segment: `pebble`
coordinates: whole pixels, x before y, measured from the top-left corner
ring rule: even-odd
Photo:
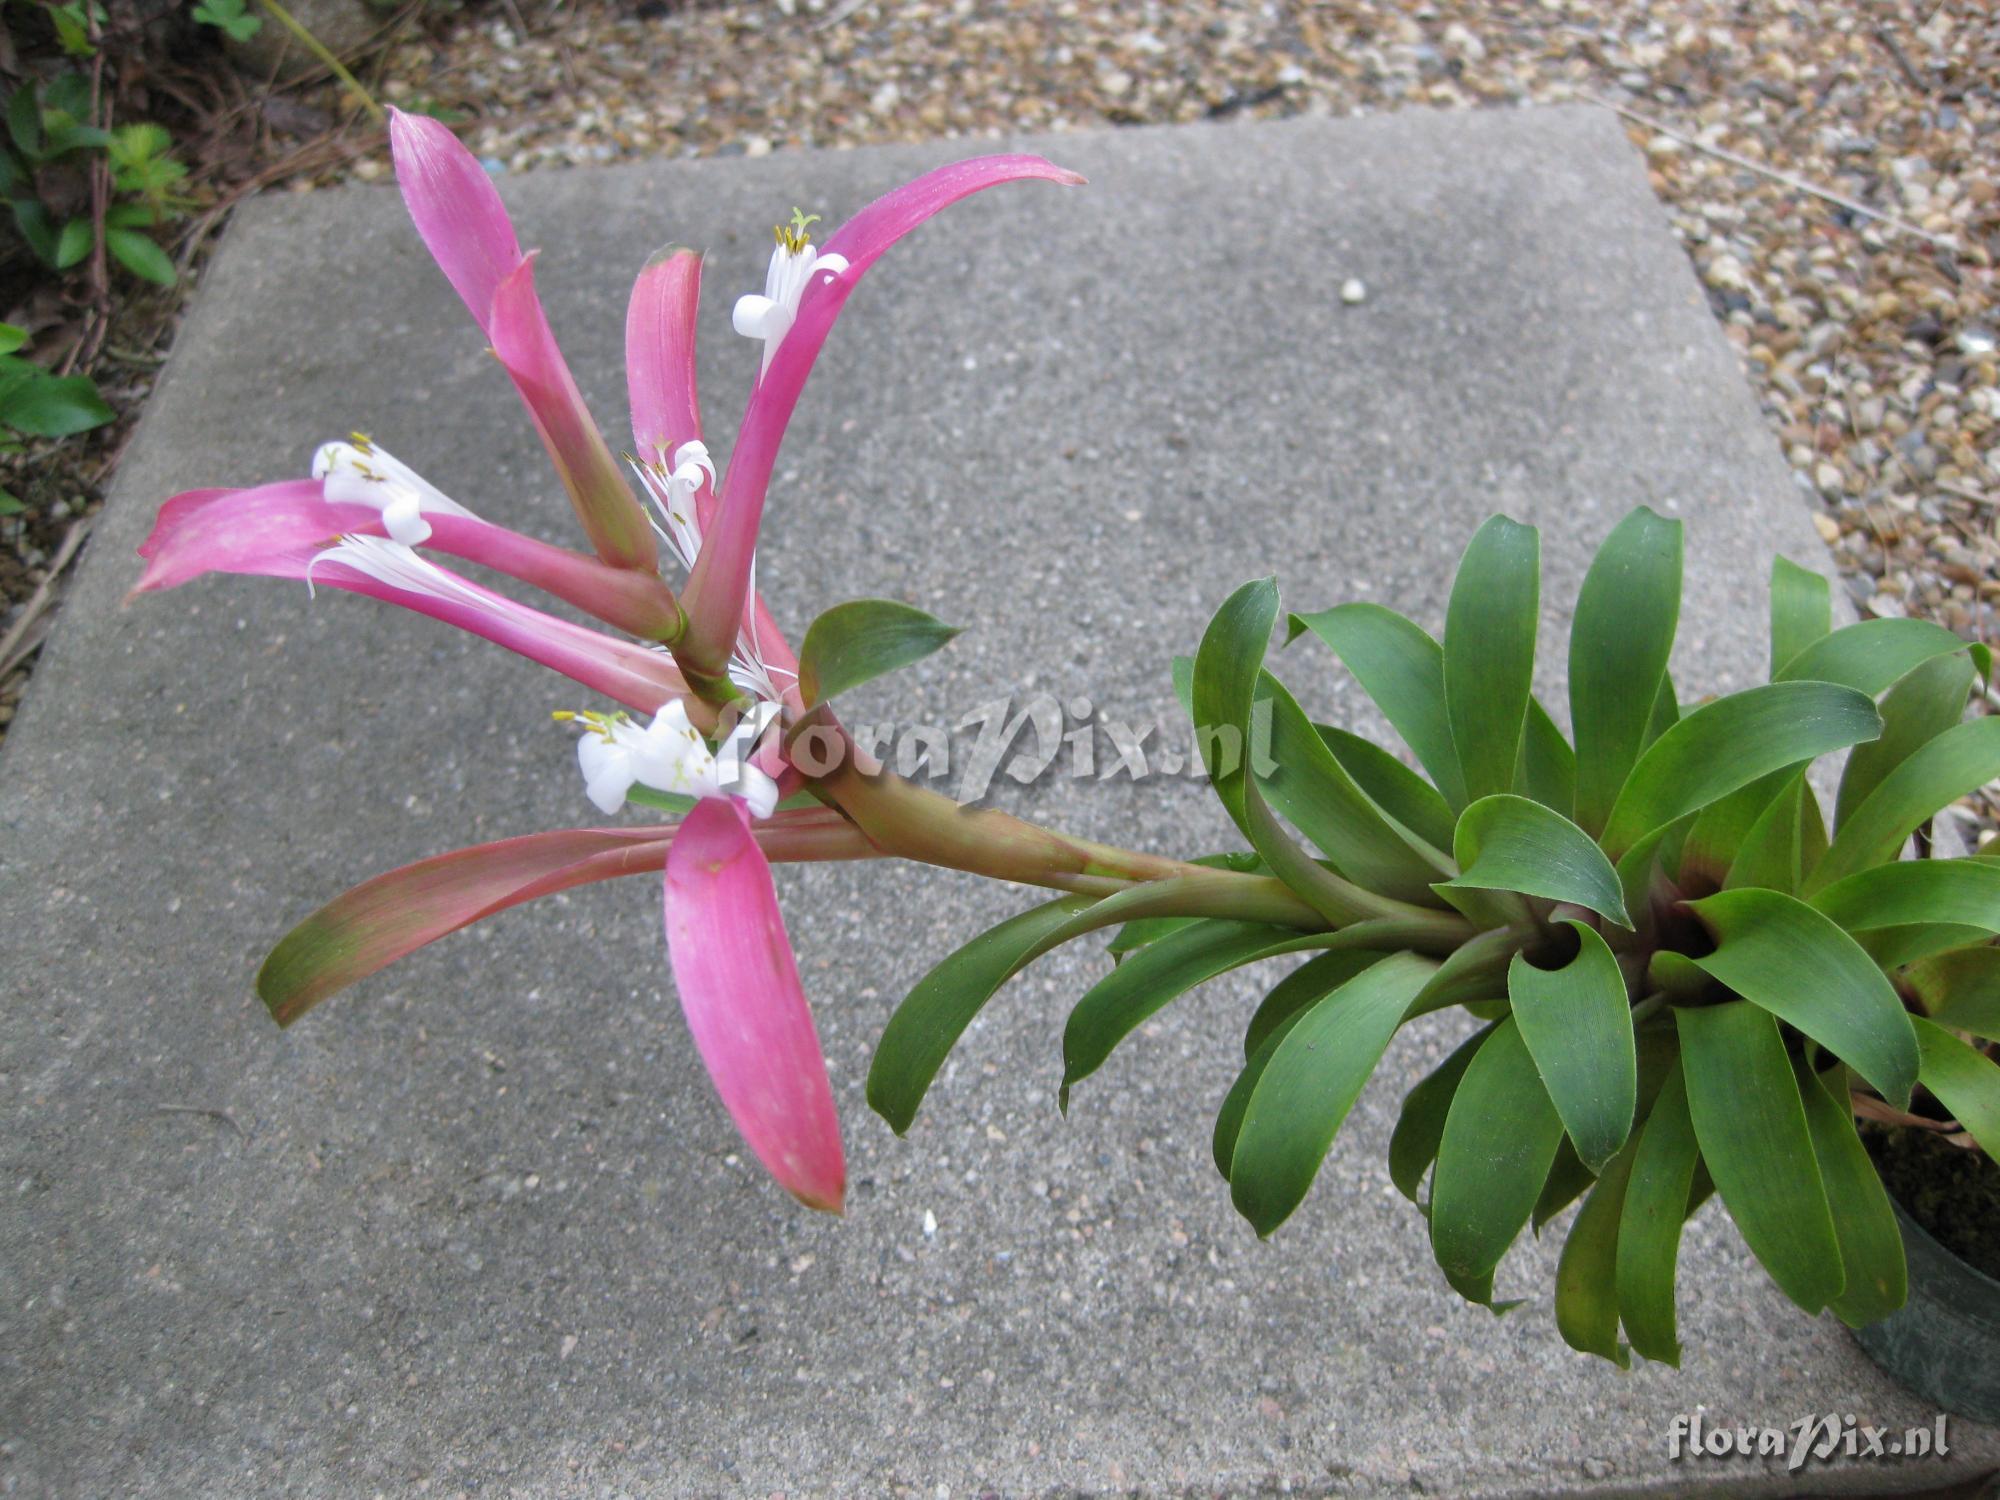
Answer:
[[[1340,289],[1340,296],[1343,303],[1353,305],[1362,303],[1367,298],[1367,289],[1365,283],[1357,278],[1350,278],[1344,281]]]

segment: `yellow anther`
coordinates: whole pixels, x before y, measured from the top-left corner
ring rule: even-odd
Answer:
[[[802,210],[794,207],[791,225],[774,226],[774,236],[778,245],[795,255],[804,251],[810,243],[810,226],[822,216],[805,214]]]
[[[613,740],[615,727],[629,717],[622,711],[608,714],[596,711],[555,710],[550,713],[553,720],[565,723],[575,722],[583,724],[588,732],[594,732],[607,741]]]

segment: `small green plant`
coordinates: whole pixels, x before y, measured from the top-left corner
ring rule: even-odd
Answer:
[[[90,377],[78,375],[58,377],[17,354],[27,341],[27,332],[13,325],[0,323],[0,430],[0,456],[11,456],[24,451],[23,437],[61,438],[111,422],[114,415]],[[12,494],[0,488],[0,515],[17,513],[24,507]]]
[[[69,0],[69,3],[44,5],[44,9],[52,24],[60,47],[66,55],[80,58],[94,56],[97,50],[93,37],[93,28],[102,24],[106,17],[105,8],[94,0]]]
[[[177,191],[188,170],[171,155],[171,137],[162,126],[130,122],[109,131],[95,124],[89,82],[81,72],[66,72],[45,83],[24,80],[4,100],[7,141],[0,149],[0,192],[7,200],[15,227],[34,255],[50,270],[68,271],[87,259],[97,244],[97,225],[78,186],[91,153],[106,153],[113,197],[103,217],[104,249],[110,258],[134,276],[163,285],[173,285],[179,274],[153,233],[191,206]]]
[[[2000,1151],[2000,1071],[1985,1045],[2000,1036],[2000,861],[1899,857],[1939,810],[2000,774],[2000,717],[1964,718],[1988,652],[1922,620],[1880,619],[1833,630],[1827,581],[1780,559],[1773,573],[1771,682],[1683,711],[1667,671],[1681,601],[1682,527],[1641,507],[1612,532],[1583,582],[1568,650],[1573,746],[1531,694],[1540,601],[1536,530],[1496,516],[1477,533],[1455,579],[1442,645],[1405,617],[1368,602],[1290,617],[1289,639],[1311,635],[1338,655],[1429,775],[1356,735],[1312,722],[1264,663],[1280,607],[1274,582],[1251,582],[1230,598],[1175,676],[1217,794],[1251,847],[1208,863],[1276,878],[1307,910],[1293,921],[1162,902],[1168,881],[1040,906],[975,939],[925,977],[888,1024],[868,1079],[870,1103],[902,1131],[958,1035],[1004,980],[1057,943],[1132,916],[1111,946],[1118,966],[1075,1005],[1064,1033],[1063,1100],[1163,1005],[1215,975],[1265,957],[1307,955],[1249,1018],[1243,1067],[1216,1117],[1212,1154],[1239,1211],[1265,1236],[1299,1208],[1355,1098],[1404,1024],[1453,1009],[1477,1024],[1405,1099],[1388,1155],[1393,1183],[1426,1214],[1434,1257],[1455,1290],[1495,1310],[1494,1274],[1510,1245],[1581,1197],[1556,1273],[1555,1318],[1572,1347],[1615,1360],[1679,1361],[1674,1285],[1683,1221],[1713,1192],[1780,1289],[1802,1308],[1862,1325],[1892,1313],[1906,1296],[1902,1239],[1853,1117],[1953,1119],[1989,1155]],[[1848,750],[1829,828],[1809,776],[1816,760]]]
[[[247,41],[258,34],[263,25],[263,17],[248,14],[244,0],[203,0],[190,13],[196,22],[214,27],[222,32],[230,39],[239,43]]]

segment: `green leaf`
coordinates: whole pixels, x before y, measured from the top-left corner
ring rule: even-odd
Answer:
[[[178,273],[170,257],[151,237],[137,230],[107,228],[105,232],[106,247],[111,257],[132,274],[150,282],[166,286],[173,286],[178,281]]]
[[[16,198],[9,205],[18,230],[38,259],[52,268],[55,264],[57,245],[56,229],[47,211],[40,202],[31,198]]]
[[[1225,1181],[1229,1178],[1237,1138],[1252,1095],[1279,1042],[1304,1015],[1326,995],[1390,955],[1371,952],[1339,951],[1320,955],[1294,971],[1273,988],[1252,1019],[1245,1038],[1246,1065],[1220,1105],[1212,1138],[1212,1158]]]
[[[1619,1308],[1616,1279],[1619,1228],[1636,1150],[1624,1149],[1610,1161],[1570,1229],[1556,1272],[1555,1315],[1559,1331],[1570,1348],[1604,1357],[1623,1367],[1629,1364],[1629,1351],[1619,1339]]]
[[[1049,937],[1094,903],[1090,897],[1067,896],[1030,909],[979,935],[946,958],[922,978],[893,1013],[876,1047],[866,1083],[868,1104],[900,1135],[907,1131],[934,1077],[961,1035],[982,1007]]]
[[[1804,888],[1809,896],[1860,870],[1894,859],[1911,833],[1940,809],[2000,775],[2000,717],[1984,717],[1948,729],[1912,753],[1883,780],[1837,830],[1830,849],[1808,877]]]
[[[1878,740],[1853,748],[1840,783],[1835,810],[1836,827],[1841,826],[1891,771],[1922,746],[1963,720],[1976,670],[1968,652],[1933,657],[1911,670],[1884,695],[1880,708],[1885,730]]]
[[[1974,859],[1930,859],[1901,861],[1867,868],[1819,890],[1810,905],[1851,933],[1903,925],[1934,923],[1960,924],[2000,935],[2000,865]]]
[[[1620,1312],[1631,1346],[1648,1359],[1678,1367],[1680,1358],[1675,1305],[1676,1262],[1698,1156],[1682,1065],[1675,1060],[1638,1138],[1619,1226],[1616,1256],[1616,1283]]]
[[[1328,724],[1315,724],[1317,732],[1348,775],[1381,810],[1426,843],[1441,851],[1450,848],[1455,818],[1449,803],[1426,781],[1391,754],[1362,737]]]
[[[1802,770],[1772,800],[1746,835],[1724,882],[1725,888],[1764,887],[1789,895],[1798,890],[1806,870],[1802,833],[1820,818],[1816,797]],[[1814,849],[1815,862],[1821,851]]]
[[[1810,680],[1832,682],[1851,687],[1874,697],[1923,662],[1941,655],[1962,653],[1967,643],[1951,631],[1932,622],[1913,618],[1887,618],[1860,622],[1835,631],[1802,650],[1773,678],[1778,681]]]
[[[1671,675],[1662,677],[1660,689],[1641,749],[1641,753],[1677,722],[1681,716],[1680,710]]]
[[[1530,697],[1520,765],[1514,789],[1566,817],[1574,810],[1576,790],[1576,758],[1573,749],[1537,699]]]
[[[1798,1060],[1795,1065],[1808,1126],[1840,1248],[1846,1283],[1842,1294],[1830,1304],[1835,1314],[1852,1328],[1875,1322],[1902,1307],[1907,1295],[1907,1279],[1902,1234],[1875,1165],[1859,1139],[1849,1103],[1844,1068],[1832,1068],[1833,1087]]]
[[[1407,831],[1392,823],[1350,777],[1296,701],[1274,676],[1260,673],[1255,711],[1268,712],[1270,771],[1259,774],[1252,758],[1257,789],[1347,877],[1366,889],[1398,900],[1434,904],[1431,886],[1449,867],[1439,868],[1443,856],[1427,859],[1413,847]]]
[[[1484,1026],[1459,1044],[1442,1063],[1409,1091],[1403,1102],[1390,1144],[1388,1156],[1391,1179],[1399,1191],[1412,1202],[1417,1202],[1422,1179],[1436,1157],[1442,1138],[1449,1107],[1466,1070],[1494,1027]]]
[[[1107,946],[1106,951],[1114,960],[1122,958],[1200,920],[1197,916],[1139,918],[1125,924]]]
[[[41,101],[34,83],[25,82],[13,90],[7,99],[6,112],[8,130],[15,146],[32,165],[38,163],[44,146]]]
[[[1637,1062],[1629,998],[1619,964],[1602,937],[1588,924],[1573,920],[1566,923],[1578,936],[1580,948],[1568,965],[1555,971],[1537,968],[1517,953],[1508,972],[1513,1019],[1581,1161],[1596,1174],[1622,1149],[1632,1128],[1637,1100]]]
[[[1664,864],[1664,850],[1675,831],[1685,832],[1686,826],[1694,817],[1690,814],[1679,822],[1657,829],[1640,839],[1617,861],[1616,868],[1626,909],[1639,923],[1649,922],[1653,888]]]
[[[1714,889],[1723,886],[1746,839],[1780,792],[1803,767],[1786,766],[1762,776],[1703,808],[1689,828],[1682,849],[1676,877],[1683,886]]]
[[[1477,800],[1461,814],[1454,837],[1454,853],[1462,873],[1442,886],[1509,891],[1582,906],[1628,929],[1633,925],[1625,907],[1617,872],[1601,850],[1583,830],[1555,811],[1520,796],[1498,795]]]
[[[46,11],[56,33],[59,44],[66,55],[73,57],[89,57],[95,55],[97,48],[90,38],[88,23],[83,14],[82,3],[48,4]]]
[[[1852,934],[1880,969],[1891,971],[1952,950],[1988,940],[1989,934],[1982,928],[1956,923],[1914,923],[1863,930]]]
[[[87,376],[54,377],[37,373],[37,377],[8,390],[0,402],[0,425],[32,436],[65,437],[110,422],[115,415],[99,394],[95,383]]]
[[[1469,799],[1513,791],[1523,740],[1533,668],[1539,605],[1539,538],[1536,530],[1496,514],[1480,527],[1462,558],[1448,604],[1443,663],[1445,704]]]
[[[1959,949],[1930,956],[1913,965],[1904,976],[1931,1020],[1938,1024],[1990,1040],[2000,1040],[2000,948],[1981,946]]]
[[[1898,1108],[1905,1108],[1917,1076],[1917,1053],[1908,1015],[1883,973],[1854,940],[1826,915],[1791,897],[1769,890],[1743,889],[1724,892],[1689,905],[1717,941],[1716,951],[1693,961],[1738,994],[1806,1033],[1854,1068]]]
[[[108,227],[119,228],[138,228],[151,226],[155,221],[153,211],[143,203],[126,203],[112,206],[105,215],[105,222]]]
[[[1106,951],[1115,960],[1201,919],[1197,916],[1137,917],[1123,924],[1107,946]],[[1194,865],[1240,873],[1263,873],[1262,863],[1252,851],[1233,851],[1198,857],[1187,862]]]
[[[1609,817],[1601,841],[1608,855],[1617,860],[1648,833],[1715,802],[1760,777],[1879,735],[1881,723],[1870,698],[1854,689],[1822,683],[1790,682],[1752,688],[1697,708],[1664,733],[1640,758]]]
[[[1435,1257],[1454,1287],[1464,1296],[1489,1287],[1494,1269],[1531,1215],[1563,1136],[1563,1126],[1512,1017],[1498,1023],[1469,1067],[1450,1105],[1433,1178],[1430,1233]]]
[[[1291,615],[1289,640],[1308,630],[1332,648],[1425,769],[1452,809],[1463,807],[1468,799],[1446,708],[1442,649],[1425,631],[1401,615],[1373,603],[1349,603],[1315,614]]]
[[[1334,950],[1312,958],[1277,983],[1260,1004],[1247,1027],[1244,1042],[1246,1061],[1262,1049],[1265,1043],[1290,1018],[1302,1012],[1334,988],[1381,960],[1385,953],[1361,950]]]
[[[83,218],[72,218],[63,225],[57,240],[55,259],[57,269],[66,269],[79,263],[89,254],[95,243],[94,229],[90,220]]]
[[[1064,1070],[1060,1098],[1065,1110],[1071,1087],[1098,1069],[1122,1039],[1171,1000],[1220,974],[1258,959],[1325,945],[1325,934],[1301,934],[1261,923],[1205,919],[1139,951],[1090,988],[1070,1013],[1063,1040]]]
[[[1793,1071],[1773,1014],[1744,1001],[1676,1009],[1690,1114],[1701,1153],[1717,1189],[1749,1248],[1788,1297],[1812,1315],[1843,1294],[1844,1280],[1840,1250]]]
[[[1548,1176],[1538,1197],[1530,1219],[1531,1230],[1538,1238],[1544,1226],[1589,1189],[1597,1180],[1596,1174],[1579,1158],[1569,1137],[1565,1134],[1560,1142]]]
[[[1683,527],[1640,505],[1624,518],[1597,552],[1579,593],[1569,650],[1569,692],[1577,758],[1576,822],[1589,832],[1599,832],[1642,749],[1657,705],[1678,621],[1682,581]]]
[[[1276,582],[1270,578],[1248,582],[1230,596],[1211,619],[1197,653],[1191,678],[1190,707],[1198,748],[1217,795],[1238,826],[1249,837],[1246,798],[1250,790],[1247,726],[1278,606]]]
[[[12,324],[0,323],[0,356],[13,354],[27,343],[29,336],[26,330]]]
[[[1256,694],[1266,675],[1260,672],[1279,604],[1275,581],[1266,578],[1243,585],[1219,608],[1206,630],[1196,656],[1191,686],[1191,714],[1197,746],[1219,800],[1276,877],[1334,924],[1345,925],[1377,910],[1370,895],[1324,869],[1290,836],[1271,811],[1250,771],[1253,752],[1252,711]]]
[[[1782,557],[1774,557],[1770,585],[1771,633],[1771,676],[1775,680],[1783,667],[1814,642],[1828,635],[1832,628],[1830,586],[1823,574],[1803,568]]]
[[[1504,997],[1509,963],[1523,940],[1519,933],[1503,928],[1480,933],[1453,950],[1444,960],[1412,1005],[1412,1018],[1452,1006]]]
[[[2000,1065],[1934,1022],[1917,1017],[1915,1023],[1922,1059],[1920,1077],[1923,1084],[1961,1124],[1987,1156],[2000,1162]]]
[[[1323,996],[1323,992],[1308,999],[1305,1006],[1292,1009],[1281,1018],[1250,1055],[1218,1108],[1211,1139],[1211,1159],[1225,1181],[1229,1180],[1241,1127],[1253,1093],[1282,1041],[1306,1013],[1306,1009]]]
[[[1303,1200],[1334,1137],[1433,965],[1408,953],[1386,958],[1331,992],[1297,1019],[1276,1046],[1252,1093],[1235,1144],[1229,1173],[1233,1203],[1262,1237],[1271,1234]]]
[[[808,707],[833,698],[875,678],[916,662],[941,648],[960,632],[921,610],[892,600],[860,599],[839,604],[819,615],[808,629],[799,655],[801,692]]]

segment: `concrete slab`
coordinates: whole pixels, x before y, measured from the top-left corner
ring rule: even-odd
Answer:
[[[1933,1415],[1880,1378],[1838,1326],[1784,1305],[1713,1210],[1697,1220],[1684,1270],[1688,1368],[1622,1374],[1564,1351],[1548,1314],[1550,1250],[1519,1251],[1500,1283],[1535,1300],[1503,1322],[1457,1303],[1428,1263],[1419,1218],[1389,1191],[1381,1154],[1399,1092],[1444,1042],[1441,1028],[1399,1043],[1303,1212],[1268,1246],[1234,1217],[1207,1161],[1207,1132],[1256,983],[1242,977],[1175,1006],[1056,1115],[1060,1018],[1101,961],[1080,950],[1050,960],[981,1020],[905,1143],[863,1108],[864,1059],[896,997],[948,947],[1023,899],[917,869],[816,869],[782,879],[845,1115],[855,1190],[845,1223],[798,1212],[741,1160],[666,988],[655,888],[631,881],[520,911],[414,958],[282,1036],[263,1019],[248,983],[267,944],[319,901],[379,869],[477,839],[590,820],[550,709],[569,688],[474,642],[360,601],[251,581],[216,582],[119,610],[154,504],[177,488],[294,473],[318,439],[360,427],[502,522],[561,536],[566,518],[507,390],[385,190],[262,201],[233,228],[129,460],[0,775],[4,1213],[0,1211],[0,1486],[44,1495],[808,1492],[1756,1493],[1923,1488],[2000,1464],[2000,1436],[1955,1423],[1949,1461],[1831,1464],[1788,1479],[1772,1461],[1668,1461],[1674,1417],[1774,1427],[1825,1411],[1900,1430]],[[1762,581],[1774,547],[1811,559],[1820,548],[1628,146],[1608,116],[1553,111],[1128,132],[1041,143],[1094,180],[1086,193],[1007,189],[962,206],[894,253],[857,295],[807,397],[780,471],[762,578],[789,624],[854,594],[901,594],[978,629],[856,710],[948,719],[1032,688],[1171,723],[1167,665],[1233,585],[1275,566],[1298,606],[1371,596],[1437,625],[1455,553],[1490,508],[1547,524],[1552,630],[1598,535],[1642,499],[1693,522],[1683,654],[1711,689],[1748,682],[1763,658]],[[619,345],[626,277],[664,239],[710,246],[707,379],[720,448],[755,354],[725,326],[730,299],[760,282],[766,226],[797,202],[835,217],[962,145],[554,174],[506,184],[582,382],[609,424],[622,410]],[[1216,808],[1185,778],[1103,786],[1058,777],[1005,798],[1055,823],[1189,853],[1224,842]],[[1358,720],[1357,693],[1306,655],[1289,672],[1314,706]]]

